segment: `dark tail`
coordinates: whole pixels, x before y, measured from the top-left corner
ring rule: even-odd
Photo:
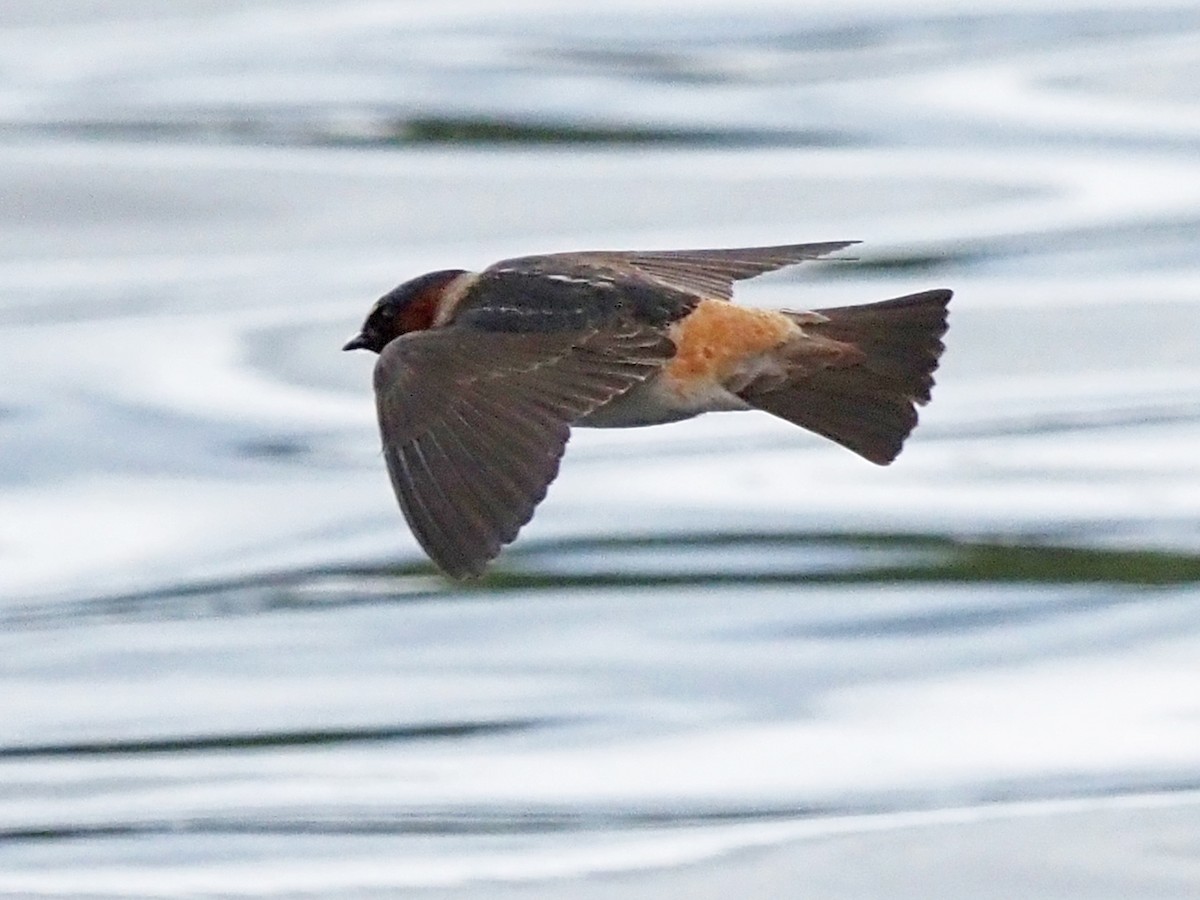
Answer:
[[[918,420],[915,405],[928,403],[934,381],[932,376],[944,347],[941,340],[947,329],[947,304],[953,293],[948,290],[933,290],[872,304],[815,311],[827,321],[813,322],[811,316],[796,316],[807,336],[849,346],[841,361],[815,371],[799,367],[795,377],[784,381],[753,383],[742,392],[743,399],[754,406],[835,441],[876,464],[886,465],[895,459]]]

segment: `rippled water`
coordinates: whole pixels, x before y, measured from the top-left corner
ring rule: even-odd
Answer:
[[[1194,897],[1200,889],[1200,48],[1200,10],[1189,4],[1074,3],[1049,10],[1006,4],[609,3],[424,3],[0,3],[0,896],[859,897]],[[867,301],[940,285],[957,291],[936,397],[900,461],[882,470],[765,415],[719,415],[657,429],[579,433],[539,515],[482,582],[455,586],[432,573],[395,510],[376,445],[367,356],[338,353],[374,298],[404,277],[521,253],[593,246],[699,246],[861,238],[858,260],[815,264],[738,287],[746,303],[799,307]]]

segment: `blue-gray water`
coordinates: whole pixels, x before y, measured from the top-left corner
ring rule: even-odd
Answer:
[[[1194,4],[814,3],[544,3],[0,2],[0,897],[890,897],[1195,897],[1200,889],[1200,91],[1200,11]],[[804,308],[874,300],[932,286],[957,290],[935,399],[900,461],[885,470],[764,415],[726,414],[657,429],[577,434],[547,502],[485,581],[463,587],[439,579],[423,560],[394,507],[377,447],[368,356],[337,351],[380,292],[421,271],[552,249],[724,245],[861,238],[856,261],[821,263],[738,286],[745,303]]]

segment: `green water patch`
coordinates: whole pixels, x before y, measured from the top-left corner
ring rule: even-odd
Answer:
[[[332,118],[242,117],[235,114],[199,115],[188,119],[104,120],[6,124],[0,122],[0,135],[34,134],[89,139],[163,143],[217,143],[279,146],[374,147],[444,146],[505,146],[722,147],[841,147],[864,144],[863,136],[813,129],[769,129],[708,127],[672,127],[633,123],[514,118],[495,115],[433,115],[392,117],[371,113],[360,117]]]
[[[568,542],[511,550],[491,572],[478,581],[463,584],[482,588],[555,586],[728,584],[733,583],[803,584],[872,584],[914,582],[980,584],[1099,584],[1161,586],[1200,583],[1200,555],[1164,551],[1071,547],[1038,542],[963,540],[943,536],[882,534],[866,535],[739,533],[677,537],[625,538],[583,542]],[[699,571],[689,571],[673,559],[690,550],[696,559],[737,558],[740,563],[729,572],[707,564]],[[629,558],[646,560],[630,572]],[[572,556],[585,562],[573,570]]]
[[[848,142],[845,136],[826,132],[737,129],[675,128],[633,124],[606,124],[545,120],[525,120],[488,116],[429,116],[398,120],[390,127],[390,141],[399,144],[434,144],[475,145],[503,144],[544,145],[657,145],[690,146],[841,146]],[[378,140],[385,142],[389,138],[382,134]]]
[[[939,535],[740,532],[736,533],[523,542],[505,552],[481,578],[457,582],[442,576],[428,561],[316,568],[256,574],[242,578],[181,584],[167,588],[27,607],[10,606],[0,617],[4,626],[18,628],[56,627],[88,620],[191,619],[263,614],[288,610],[475,597],[500,597],[509,592],[584,590],[599,587],[657,588],[790,585],[800,588],[822,585],[877,586],[910,583],[978,585],[1102,585],[1146,588],[1200,585],[1200,554],[1154,550],[1091,548],[1034,540],[961,539]]]
[[[231,734],[212,734],[134,739],[122,739],[28,745],[0,745],[0,761],[57,757],[81,757],[228,751],[269,750],[283,748],[304,748],[365,743],[452,740],[530,730],[546,723],[531,718],[496,721],[453,721],[406,725]]]
[[[837,279],[850,277],[859,278],[866,276],[897,276],[921,274],[935,274],[945,271],[958,271],[979,263],[995,255],[992,251],[986,248],[977,249],[948,249],[926,252],[869,253],[861,257],[846,256],[829,258],[827,262],[836,264],[805,270],[805,278]]]

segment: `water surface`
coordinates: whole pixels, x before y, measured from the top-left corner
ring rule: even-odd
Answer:
[[[234,3],[0,4],[0,679],[0,896],[60,896],[792,897],[1193,897],[1200,883],[1196,809],[1200,777],[1200,467],[1200,13],[1187,4],[1081,3],[1046,12],[1000,4],[643,4],[509,4]],[[819,263],[738,286],[745,303],[799,307],[868,301],[941,285],[957,290],[935,402],[898,463],[884,470],[763,415],[720,415],[650,430],[579,433],[539,515],[482,582],[455,586],[432,572],[394,509],[376,446],[367,357],[337,352],[377,295],[418,272],[556,248],[725,245],[862,238],[855,260]]]

